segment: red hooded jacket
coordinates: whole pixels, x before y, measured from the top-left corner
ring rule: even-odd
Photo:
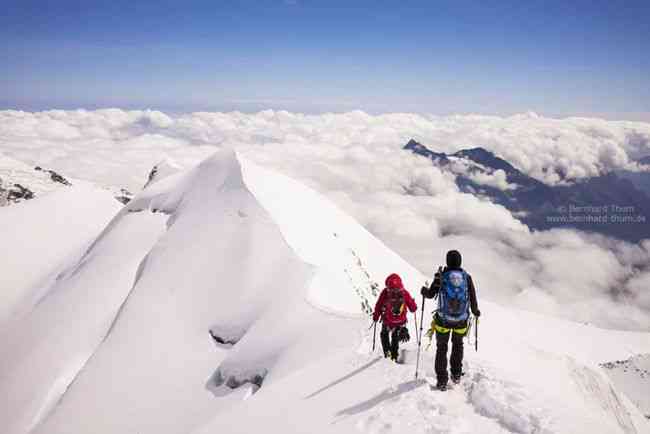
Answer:
[[[407,322],[407,307],[412,313],[418,309],[416,303],[407,290],[403,286],[400,277],[395,274],[391,274],[386,280],[386,287],[381,293],[376,303],[373,315],[373,320],[376,321],[381,317],[385,325],[389,327],[402,326]]]

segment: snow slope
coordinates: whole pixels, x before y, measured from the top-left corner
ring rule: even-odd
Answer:
[[[634,351],[646,351],[650,346],[650,340],[645,333],[615,332],[519,311],[510,310],[482,301],[483,318],[479,325],[479,349],[476,353],[472,345],[465,348],[464,376],[461,384],[444,393],[431,389],[436,380],[433,371],[435,344],[423,353],[420,366],[424,379],[414,381],[416,346],[412,340],[407,346],[406,365],[396,365],[371,352],[372,335],[369,331],[354,352],[340,351],[262,390],[249,402],[217,417],[193,434],[242,433],[258,432],[261,427],[273,427],[273,432],[292,433],[347,433],[356,432],[381,433],[650,433],[650,425],[624,394],[617,390],[595,361],[614,354],[624,355]]]
[[[108,191],[83,184],[56,190],[22,203],[7,207],[0,207],[0,242],[2,254],[2,266],[0,274],[0,331],[7,320],[21,312],[28,311],[39,298],[41,288],[47,287],[67,263],[83,253],[83,251],[121,206]]]
[[[0,336],[1,345],[9,356],[0,361],[0,407],[0,418],[8,433],[41,432],[49,433],[188,432],[233,405],[260,385],[271,384],[340,347],[349,348],[357,338],[363,302],[374,297],[374,282],[383,280],[388,270],[400,272],[411,285],[422,280],[417,272],[351,219],[314,192],[289,179],[241,161],[227,151],[207,160],[195,169],[156,180],[117,215],[77,265],[59,278],[36,308]],[[209,333],[236,339],[235,346],[216,345]]]
[[[623,433],[648,432],[650,426],[632,402],[614,386],[599,363],[650,352],[650,334],[611,331],[503,307],[481,300],[479,353],[467,347],[464,383],[445,394],[430,390],[433,350],[423,352],[423,380],[413,381],[416,342],[406,345],[406,365],[395,365],[371,353],[372,334],[365,316],[387,274],[398,271],[413,294],[426,279],[321,195],[288,178],[255,165],[227,150],[214,155],[192,170],[160,174],[114,218],[80,260],[72,263],[45,292],[46,296],[31,311],[0,331],[0,424],[6,433],[74,434],[79,433],[247,433],[265,431],[289,433],[366,432],[414,432]]]

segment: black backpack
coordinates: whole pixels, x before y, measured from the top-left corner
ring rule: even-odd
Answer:
[[[405,308],[405,303],[403,294],[401,290],[388,289],[388,302],[387,304],[393,316],[396,317],[402,313]]]

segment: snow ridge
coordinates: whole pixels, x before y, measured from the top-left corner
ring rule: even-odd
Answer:
[[[59,276],[36,307],[0,335],[0,343],[13,354],[0,367],[0,385],[13,399],[0,402],[8,433],[84,433],[89,425],[95,433],[134,432],[188,432],[255,392],[261,385],[271,384],[338,348],[353,347],[364,300],[358,294],[370,296],[388,268],[404,272],[406,281],[417,281],[420,275],[350,218],[316,193],[287,178],[252,165],[229,150],[215,155],[190,171],[171,173],[154,181],[115,216],[75,266]],[[215,345],[211,334],[229,327],[239,330],[236,341],[228,347]],[[295,200],[305,205],[296,213]]]

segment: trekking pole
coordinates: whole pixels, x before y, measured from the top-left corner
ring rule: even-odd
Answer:
[[[423,294],[422,299],[422,306],[421,317],[419,334],[418,339],[418,347],[417,356],[416,367],[415,378],[417,381],[418,377],[419,363],[420,358],[421,344],[421,339],[423,327],[424,312],[425,298]],[[417,324],[416,322],[416,326],[417,328]]]
[[[478,349],[478,328],[479,318],[477,317],[475,317],[476,322],[475,327],[475,350],[477,353]]]
[[[372,351],[374,354],[375,349],[376,335],[376,327],[377,323],[375,320],[374,324],[373,339],[373,344]]]
[[[417,325],[417,311],[414,312],[415,322],[415,333],[416,339],[418,342],[419,344],[419,339]]]

